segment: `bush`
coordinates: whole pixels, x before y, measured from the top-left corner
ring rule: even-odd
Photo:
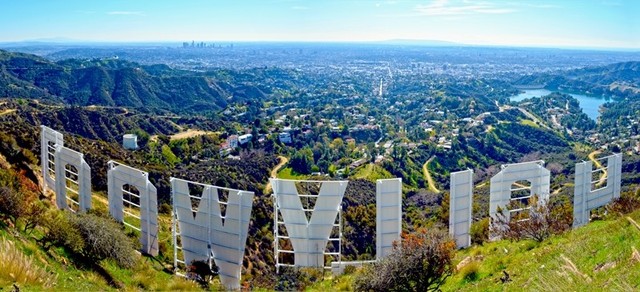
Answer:
[[[119,266],[127,268],[135,266],[136,258],[132,242],[124,233],[120,225],[110,219],[105,219],[89,213],[81,213],[71,217],[71,224],[78,230],[85,242],[85,245],[82,251],[82,255],[89,259],[98,261],[108,258],[113,259]]]
[[[45,215],[42,225],[46,230],[45,234],[40,242],[46,250],[53,246],[62,246],[66,248],[71,252],[76,254],[80,254],[84,248],[85,244],[84,239],[82,236],[72,223],[70,217],[74,215],[67,211],[52,210]]]
[[[489,225],[490,221],[488,217],[475,222],[473,222],[470,228],[470,235],[472,244],[482,244],[487,241],[488,241],[489,237]]]
[[[614,214],[629,214],[635,210],[640,209],[640,189],[637,193],[629,192],[623,193],[620,197],[615,199],[614,201],[607,206],[607,211]]]
[[[66,248],[71,252],[85,259],[89,262],[94,262],[109,258],[114,260],[118,265],[125,268],[129,268],[134,266],[136,262],[136,258],[132,242],[124,233],[120,225],[110,219],[102,218],[94,214],[88,213],[73,214],[67,211],[54,211],[47,215],[43,226],[48,230],[40,241],[47,250],[52,246],[62,246]]]
[[[15,223],[20,216],[26,211],[27,205],[23,198],[21,193],[11,188],[7,187],[0,187],[0,213],[12,220]]]
[[[422,229],[413,234],[403,234],[401,244],[395,247],[392,253],[381,261],[365,268],[358,273],[355,280],[355,289],[359,291],[386,291],[390,290],[403,291],[436,291],[453,272],[452,261],[455,254],[455,243],[446,232],[435,229],[426,230]]]
[[[9,169],[0,169],[0,218],[8,219],[17,226],[18,220],[24,221],[24,231],[26,232],[35,228],[46,208],[43,202],[37,200],[33,182],[29,181],[23,174],[15,172]]]
[[[24,224],[23,229],[24,232],[31,231],[40,222],[46,208],[43,202],[34,200],[35,196],[32,194],[21,189],[16,190],[8,187],[0,187],[0,218],[4,217],[8,219],[16,225],[20,219]]]
[[[186,277],[197,282],[204,288],[208,288],[208,285],[212,277],[218,274],[218,269],[214,264],[212,269],[207,262],[198,260],[193,260],[190,264],[187,269]]]
[[[275,288],[276,291],[290,291],[295,290],[299,291],[304,290],[308,286],[319,280],[323,279],[323,270],[316,268],[301,268],[285,267],[281,267],[280,272],[277,276]]]
[[[45,203],[46,202],[40,201],[33,201],[28,207],[25,214],[23,214],[24,232],[31,231],[44,220],[45,215],[46,211],[50,206]]]
[[[352,265],[348,265],[344,268],[343,275],[349,275],[354,273],[357,269],[357,267]]]
[[[279,274],[277,276],[275,285],[274,290],[279,291],[290,291],[295,290],[299,291],[304,289],[304,285],[298,280],[301,276],[299,270],[289,267],[282,267]]]
[[[166,203],[163,203],[159,205],[158,209],[158,213],[161,214],[170,215],[172,211],[172,206]]]
[[[505,210],[500,210],[491,226],[491,231],[494,235],[508,239],[513,240],[531,239],[540,242],[542,242],[553,234],[560,234],[571,229],[573,221],[573,207],[571,202],[566,201],[553,204],[548,202],[538,201],[537,196],[531,197],[531,208],[528,213],[522,212],[515,216],[511,216],[510,220],[507,220],[503,212],[509,212]]]
[[[462,276],[463,279],[468,282],[472,282],[478,279],[479,275],[480,263],[476,261],[473,261],[461,268],[460,272]]]

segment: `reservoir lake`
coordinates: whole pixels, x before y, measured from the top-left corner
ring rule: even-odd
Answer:
[[[587,114],[591,119],[596,120],[599,115],[599,107],[606,102],[611,101],[611,99],[606,99],[602,97],[590,96],[586,95],[567,92],[559,91],[561,93],[568,94],[576,98],[579,102],[583,112]],[[510,100],[518,102],[528,98],[544,96],[553,92],[545,89],[532,89],[530,90],[524,90],[524,92],[520,94],[510,97]]]

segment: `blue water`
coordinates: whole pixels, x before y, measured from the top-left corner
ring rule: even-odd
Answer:
[[[562,93],[571,95],[579,101],[581,107],[583,112],[588,115],[591,119],[596,120],[599,115],[599,106],[610,100],[600,97],[591,96],[559,91]],[[550,94],[551,91],[544,89],[533,89],[531,90],[524,90],[524,93],[523,93],[510,97],[510,101],[521,101],[525,99],[534,97],[538,97]]]

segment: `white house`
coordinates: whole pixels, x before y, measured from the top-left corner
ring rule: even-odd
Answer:
[[[238,139],[239,144],[242,145],[250,141],[251,141],[252,137],[253,137],[252,134],[246,134],[239,136]]]

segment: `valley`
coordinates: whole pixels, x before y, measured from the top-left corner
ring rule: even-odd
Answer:
[[[578,54],[543,49],[473,48],[443,49],[439,48],[380,46],[320,46],[311,48],[297,44],[283,46],[236,45],[233,50],[193,51],[183,48],[138,50],[126,47],[122,58],[114,58],[112,48],[67,48],[42,56],[0,50],[0,151],[15,172],[38,185],[39,126],[45,125],[65,134],[65,145],[84,154],[91,168],[94,193],[107,193],[106,164],[111,159],[149,172],[149,179],[158,190],[158,204],[165,210],[171,210],[170,176],[256,193],[243,267],[243,278],[249,289],[272,287],[283,280],[275,273],[273,251],[273,199],[269,178],[336,180],[350,180],[342,206],[344,218],[343,260],[366,260],[375,258],[375,202],[375,179],[402,178],[403,231],[447,229],[450,173],[466,169],[474,170],[473,223],[478,224],[487,218],[489,206],[489,180],[503,164],[543,160],[551,173],[551,202],[566,202],[572,199],[576,163],[615,153],[623,153],[622,192],[635,193],[640,177],[640,94],[632,89],[640,86],[640,64],[635,53],[589,51]],[[602,105],[600,119],[594,120],[583,111],[578,100],[564,91],[588,92],[614,100]],[[543,84],[549,94],[513,101],[523,84]],[[166,239],[156,266],[171,264],[171,244],[165,229],[162,238]],[[122,146],[123,134],[136,134],[138,149],[129,151]],[[454,276],[447,289],[473,289]],[[495,277],[495,271],[481,265],[480,277]],[[196,63],[184,61],[194,55],[202,57]]]

